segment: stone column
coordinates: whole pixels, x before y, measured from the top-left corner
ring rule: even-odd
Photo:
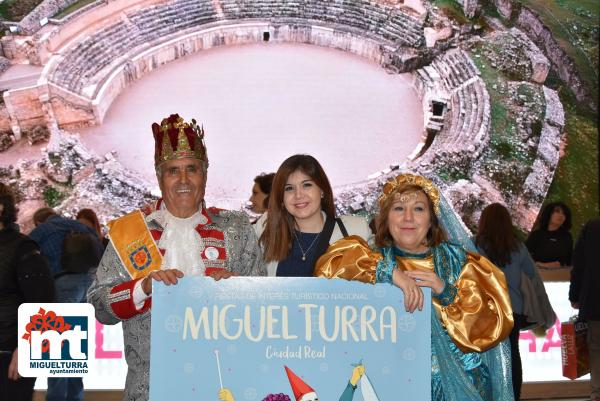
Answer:
[[[39,99],[42,105],[42,109],[44,113],[44,117],[48,131],[49,131],[50,135],[47,149],[49,153],[54,153],[58,152],[59,148],[60,138],[60,130],[58,126],[52,105],[49,91],[49,87],[46,85],[40,88],[40,92]]]
[[[58,126],[54,112],[50,99],[50,96],[47,85],[45,88],[40,87],[40,92],[39,99],[42,105],[42,109],[44,113],[44,117],[48,130],[51,131],[54,129],[58,129]]]
[[[5,57],[9,59],[13,59],[15,56],[16,49],[16,45],[14,41],[14,39],[11,35],[7,35],[7,36],[1,38],[0,40],[0,44]]]
[[[10,95],[10,91],[6,91],[3,96],[4,100],[8,113],[11,129],[16,140],[19,141],[22,137],[22,133],[20,125],[17,116],[15,108],[12,103]]]

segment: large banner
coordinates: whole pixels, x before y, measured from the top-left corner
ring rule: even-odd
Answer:
[[[331,401],[377,401],[430,400],[430,360],[430,294],[427,290],[424,311],[411,314],[405,311],[402,293],[398,288],[387,284],[372,285],[355,282],[310,278],[233,278],[217,281],[203,277],[186,277],[175,286],[156,284],[153,289],[150,400],[217,400],[219,391],[226,388],[235,401],[273,399],[280,399],[269,395],[286,394],[293,401],[302,394],[309,394],[305,399]],[[361,373],[364,366],[364,373],[357,382],[357,388],[349,384],[353,374]]]
[[[569,282],[553,282],[544,284],[553,308],[558,316],[556,325],[549,329],[545,336],[537,337],[530,331],[521,332],[520,343],[520,351],[523,364],[523,377],[525,383],[538,381],[547,382],[569,380],[562,376],[561,360],[560,327],[560,321],[565,321],[577,311],[572,309],[568,300]],[[103,325],[96,322],[96,371],[83,378],[86,390],[102,390],[123,389],[127,368],[124,358],[122,324],[112,325]],[[42,390],[46,388],[46,380],[38,379],[35,386],[36,390]],[[590,376],[586,375],[576,380],[589,380]]]

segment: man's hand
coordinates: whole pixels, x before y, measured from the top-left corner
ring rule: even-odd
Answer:
[[[350,384],[355,387],[356,387],[358,382],[363,375],[365,374],[365,369],[364,365],[361,364],[353,368],[352,374],[350,380]]]
[[[8,378],[12,380],[17,380],[22,377],[21,376],[18,372],[18,348],[16,348],[13,353],[12,356],[11,361],[9,365],[8,372]]]
[[[417,284],[415,280],[399,269],[394,269],[392,276],[393,283],[403,291],[404,297],[405,311],[412,313],[417,309],[422,310],[424,300],[424,296],[422,291]]]
[[[177,284],[179,278],[181,278],[185,275],[180,270],[176,269],[167,269],[165,270],[157,270],[153,271],[147,276],[143,279],[142,284],[142,289],[146,295],[151,295],[152,291],[152,280],[159,281],[163,282],[166,285],[172,285]]]
[[[222,269],[217,269],[219,270],[215,270],[209,274],[209,277],[211,277],[215,280],[218,281],[221,279],[225,279],[229,278],[233,276],[238,276],[239,274]]]
[[[225,388],[223,388],[218,392],[218,396],[219,400],[224,401],[235,401],[233,395],[229,389]]]

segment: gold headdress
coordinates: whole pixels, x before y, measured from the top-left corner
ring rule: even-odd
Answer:
[[[418,186],[425,192],[432,203],[435,214],[439,217],[440,209],[440,196],[438,188],[433,183],[433,182],[426,178],[421,176],[408,173],[401,174],[394,178],[389,180],[383,187],[382,194],[379,198],[379,203],[381,207],[388,198],[396,193],[405,186],[412,185]]]
[[[199,127],[194,119],[187,123],[177,114],[173,114],[162,120],[160,125],[156,123],[151,124],[155,141],[155,166],[158,166],[166,161],[188,158],[196,159],[208,162],[206,147],[203,140],[204,136],[204,132],[203,127]]]

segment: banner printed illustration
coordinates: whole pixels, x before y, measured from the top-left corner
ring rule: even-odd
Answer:
[[[204,277],[185,277],[175,286],[165,286],[156,282],[153,290],[150,401],[169,400],[215,400],[222,387],[229,391],[234,401],[260,401],[272,394],[287,394],[292,401],[306,394],[303,401],[311,399],[311,390],[319,400],[374,401],[430,400],[430,294],[427,289],[424,310],[410,314],[405,311],[401,290],[387,284],[372,285],[346,281],[309,278],[235,278],[217,281]],[[354,368],[362,363],[365,374],[359,379],[357,389],[348,387]]]

